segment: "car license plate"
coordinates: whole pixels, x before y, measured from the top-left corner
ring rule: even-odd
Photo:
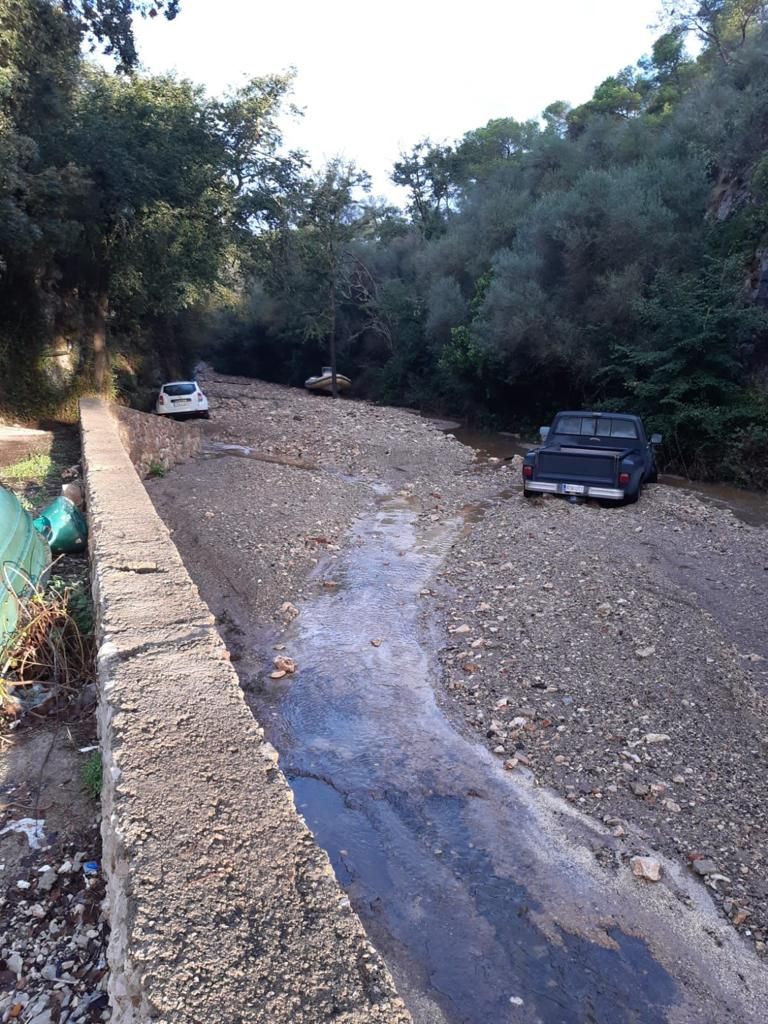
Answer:
[[[584,485],[581,485],[565,483],[561,485],[561,493],[570,494],[584,494],[586,489]]]

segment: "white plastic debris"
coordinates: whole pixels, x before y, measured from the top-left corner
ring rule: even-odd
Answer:
[[[41,845],[45,838],[44,831],[45,819],[38,819],[24,818],[16,821],[9,822],[4,829],[0,830],[0,836],[10,832],[16,832],[26,835],[30,849],[40,849]]]

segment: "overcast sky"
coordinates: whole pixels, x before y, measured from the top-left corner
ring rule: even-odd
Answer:
[[[173,70],[204,85],[217,94],[246,78],[296,67],[295,101],[305,112],[303,118],[283,124],[288,145],[306,150],[316,165],[337,154],[353,160],[373,175],[375,193],[397,196],[387,177],[399,153],[427,135],[434,141],[450,141],[496,117],[511,116],[521,120],[536,116],[551,102],[561,98],[575,104],[586,100],[601,80],[649,51],[660,0],[485,0],[386,0],[380,4],[364,0],[284,0],[283,4],[253,0],[182,0],[182,11],[173,23],[160,18],[137,24],[137,36],[141,61],[152,73]]]

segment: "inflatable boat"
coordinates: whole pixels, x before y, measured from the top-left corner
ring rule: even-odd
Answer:
[[[330,367],[323,367],[320,375],[311,377],[306,380],[304,387],[311,391],[317,391],[331,393],[332,389],[332,372]],[[337,390],[341,392],[347,391],[351,386],[351,380],[344,375],[337,372],[336,376]]]

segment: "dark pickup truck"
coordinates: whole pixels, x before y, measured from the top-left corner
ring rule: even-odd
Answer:
[[[658,476],[654,448],[663,439],[657,434],[647,437],[640,417],[624,414],[577,411],[558,413],[550,428],[541,427],[542,447],[526,453],[522,468],[524,495],[530,497],[544,493],[559,494],[574,498],[587,497],[627,503],[637,501],[645,482],[655,482]]]

